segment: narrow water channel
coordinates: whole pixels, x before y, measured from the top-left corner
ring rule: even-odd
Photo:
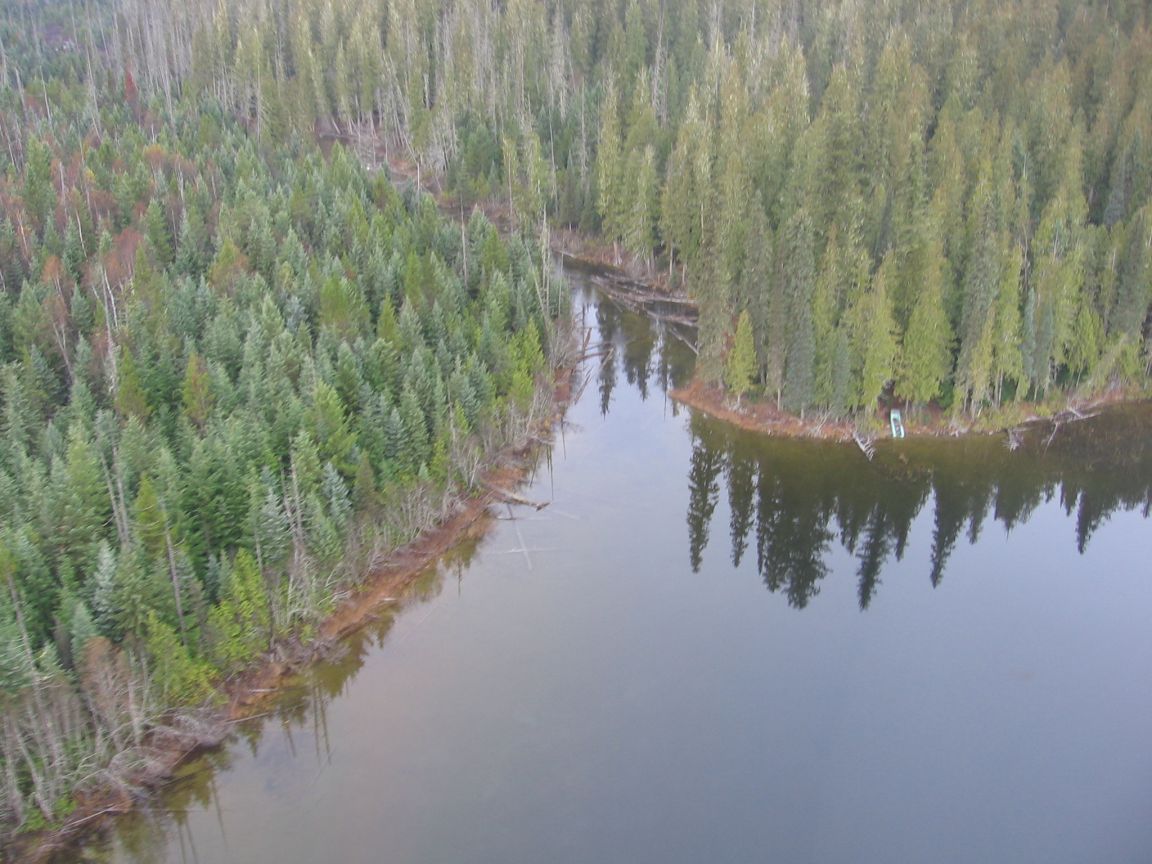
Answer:
[[[459,549],[419,582],[401,610],[350,640],[345,656],[304,676],[273,715],[248,723],[226,747],[189,767],[153,809],[131,817],[81,853],[86,860],[118,862],[611,864],[615,862],[821,862],[827,864],[954,862],[1144,862],[1152,860],[1152,410],[1143,405],[1031,435],[1011,454],[1001,439],[883,442],[873,463],[852,446],[774,440],[743,433],[676,408],[665,391],[690,373],[692,356],[677,338],[641,317],[621,312],[578,283],[576,306],[611,351],[587,363],[585,387],[525,494],[548,508],[499,508],[483,538]]]

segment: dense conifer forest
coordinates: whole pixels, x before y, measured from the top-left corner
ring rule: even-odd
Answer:
[[[172,710],[212,702],[218,683],[282,643],[309,639],[337,599],[376,559],[438,521],[499,448],[522,440],[547,411],[557,330],[568,296],[533,243],[505,239],[479,214],[464,225],[443,219],[429,196],[397,193],[384,174],[371,175],[338,144],[326,158],[309,136],[256,137],[218,99],[193,93],[167,104],[138,90],[133,70],[110,65],[101,42],[73,29],[87,10],[47,4],[26,6],[27,21],[10,12],[3,34],[6,82],[0,106],[8,163],[0,188],[0,686],[2,699],[0,819],[9,827],[36,828],[68,813],[78,792],[117,784],[131,794],[145,740],[195,737],[194,723]]]
[[[867,413],[882,397],[974,415],[1010,402],[1148,386],[1152,351],[1152,36],[1146,2],[819,0],[189,0],[171,5],[137,0],[13,0],[0,10],[0,430],[0,789],[0,820],[9,828],[42,826],[68,812],[79,789],[125,782],[135,746],[173,722],[172,709],[209,701],[220,680],[289,638],[306,639],[368,560],[431,525],[494,452],[523,435],[546,392],[567,297],[546,256],[548,226],[578,229],[688,292],[700,305],[699,375],[741,398],[767,398],[794,412]],[[418,182],[400,193],[377,167],[386,159],[413,166],[462,205],[499,204],[531,240],[504,237],[478,212],[464,226],[442,217]]]
[[[1146,3],[1022,0],[1006,3],[707,0],[508,0],[380,0],[193,2],[173,13],[125,8],[118,52],[140,75],[142,88],[171,104],[178,92],[210,95],[272,140],[320,124],[359,142],[381,140],[438,176],[465,202],[500,196],[528,221],[542,217],[598,234],[645,262],[660,254],[701,306],[701,375],[721,381],[740,312],[747,310],[757,369],[751,386],[796,412],[815,409],[839,415],[874,405],[883,392],[918,406],[933,400],[970,414],[1012,400],[1041,400],[1066,391],[1145,386],[1149,375],[1148,325],[1152,286],[1152,47]]]

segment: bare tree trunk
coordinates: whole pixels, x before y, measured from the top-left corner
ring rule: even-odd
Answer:
[[[168,520],[166,509],[162,509],[162,514],[169,572],[172,584],[181,639],[183,645],[187,649],[187,638],[179,576]]]
[[[16,773],[16,754],[13,749],[17,747],[15,739],[19,732],[12,730],[11,718],[5,713],[5,730],[3,750],[5,796],[8,807],[12,810],[16,825],[22,825],[25,819],[25,803]]]
[[[66,761],[53,718],[40,691],[40,679],[18,592],[14,582],[12,573],[8,572],[5,576],[19,631],[31,682],[27,689],[31,696],[31,703],[26,706],[31,714],[30,730],[41,759],[48,764],[64,766]],[[48,789],[48,799],[41,798],[44,778],[36,774],[32,757],[27,757],[29,770],[36,790],[36,798],[45,816],[50,818],[52,803],[55,799]],[[21,751],[27,756],[27,748],[22,736],[17,736]]]

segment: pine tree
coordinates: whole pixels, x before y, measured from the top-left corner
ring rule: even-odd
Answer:
[[[214,400],[208,371],[202,357],[193,351],[188,358],[182,389],[182,402],[185,415],[196,428],[202,431],[212,411]]]
[[[212,653],[223,668],[235,668],[269,646],[274,634],[271,606],[264,579],[254,558],[247,550],[240,550],[225,579],[218,605],[210,613],[209,624],[213,641]]]
[[[48,148],[35,136],[30,136],[24,174],[23,201],[33,226],[42,239],[45,234],[50,219],[53,215],[56,198],[52,175],[52,155]]]
[[[730,300],[733,291],[728,272],[722,265],[721,256],[714,252],[710,233],[695,272],[690,274],[690,290],[697,297],[700,311],[698,336],[699,348],[697,371],[700,378],[711,385],[722,381],[724,353],[731,322]]]
[[[794,330],[789,340],[786,362],[786,368],[782,391],[783,404],[790,410],[798,413],[803,418],[806,409],[813,401],[815,389],[815,336],[810,306],[805,306],[800,309],[797,317],[793,322]]]
[[[783,331],[772,315],[780,309],[780,300],[777,290],[778,284],[774,278],[775,252],[775,239],[761,202],[758,198],[751,202],[747,219],[749,241],[740,284],[736,292],[739,305],[748,310],[751,322],[756,362],[755,378],[759,379],[763,372],[770,342],[782,342]]]
[[[151,661],[153,685],[157,688],[162,704],[179,706],[200,703],[211,698],[213,691],[208,666],[203,661],[195,659],[181,641],[174,630],[151,611],[147,619],[145,650]]]
[[[154,197],[149,205],[144,218],[148,239],[157,263],[163,268],[171,264],[174,259],[173,244],[167,216],[165,209],[159,198]]]
[[[937,240],[926,252],[925,278],[915,302],[903,337],[895,392],[897,396],[914,404],[925,404],[938,396],[951,368],[951,352],[953,337],[944,305],[943,247]]]
[[[815,274],[812,221],[807,211],[802,209],[795,212],[782,228],[778,245],[777,266],[781,314],[773,313],[773,317],[786,327],[784,343],[782,379],[782,388],[777,391],[778,397],[793,410],[802,411],[815,397],[815,328],[812,305],[815,287]],[[770,359],[769,366],[769,384],[773,384],[774,370]],[[769,353],[775,350],[770,342]]]
[[[680,126],[675,145],[667,164],[660,208],[660,234],[669,252],[679,258],[685,269],[694,263],[699,252],[703,228],[700,213],[708,194],[709,176],[701,176],[700,167],[708,165],[708,160],[699,157],[708,150],[708,130],[701,116],[696,91],[694,86],[690,92],[684,120]]]
[[[744,309],[739,315],[733,344],[729,352],[725,368],[725,384],[729,391],[736,395],[738,405],[742,397],[754,386],[757,365],[751,321],[748,311]]]
[[[998,405],[1002,402],[1005,381],[1022,382],[1024,378],[1024,359],[1021,345],[1022,327],[1020,308],[1020,296],[1024,259],[1023,251],[1018,245],[1005,255],[1003,270],[993,311],[993,350],[992,373],[994,377],[994,401]]]
[[[849,322],[844,321],[844,309],[855,304],[869,286],[870,261],[854,231],[843,231],[834,227],[830,233],[818,273],[812,302],[815,343],[815,400],[839,415],[848,409],[850,398],[850,372],[853,365],[849,335]],[[782,322],[781,327],[786,329],[788,322]]]
[[[714,210],[710,217],[715,220],[716,243],[715,252],[721,256],[720,266],[727,272],[732,284],[739,285],[749,241],[747,218],[755,200],[747,146],[748,108],[744,85],[733,63],[723,82],[721,92],[721,116],[717,152],[718,174]]]
[[[352,476],[355,469],[355,461],[353,457],[355,445],[355,438],[347,419],[344,407],[336,390],[325,381],[317,381],[313,397],[313,404],[310,414],[313,436],[319,447],[319,458],[324,461],[331,461],[345,476]]]
[[[625,244],[629,251],[641,258],[650,266],[655,240],[656,201],[657,185],[654,149],[650,145],[631,162],[629,171],[630,185],[632,190],[630,207],[624,236]]]
[[[994,328],[993,306],[1002,275],[1001,251],[1002,247],[1001,222],[993,181],[991,160],[985,159],[980,169],[980,177],[973,193],[968,229],[971,242],[963,286],[963,304],[959,331],[960,347],[955,376],[958,399],[956,408],[978,411],[988,395],[992,369]]]
[[[166,551],[166,542],[167,520],[154,483],[150,475],[144,474],[140,479],[137,494],[133,504],[132,519],[137,540],[153,560],[161,560]]]
[[[598,211],[600,215],[605,236],[614,240],[623,234],[625,220],[623,215],[626,207],[622,187],[624,179],[622,145],[622,138],[619,121],[619,105],[617,92],[613,81],[609,80],[600,111],[600,133],[597,162]]]
[[[1152,304],[1152,206],[1146,205],[1124,226],[1118,226],[1112,230],[1113,239],[1112,250],[1113,261],[1117,260],[1115,298],[1108,316],[1108,336],[1113,340],[1122,338],[1134,343],[1139,341],[1141,331]]]
[[[80,423],[74,422],[68,430],[67,449],[62,471],[53,471],[56,504],[54,516],[55,528],[52,540],[56,544],[59,556],[87,575],[96,565],[96,544],[101,538],[110,518],[109,499],[96,452],[87,432]]]
[[[893,376],[897,349],[895,326],[887,293],[890,266],[882,265],[873,280],[870,288],[848,313],[851,321],[854,352],[860,363],[856,378],[855,403],[873,411],[878,399]]]
[[[115,401],[118,412],[127,417],[133,417],[145,423],[153,412],[141,383],[133,353],[124,347],[117,365],[119,376],[116,384]]]

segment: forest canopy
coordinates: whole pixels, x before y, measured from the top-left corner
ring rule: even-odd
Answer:
[[[546,256],[548,226],[576,229],[659,271],[699,303],[699,375],[741,397],[770,398],[791,411],[870,412],[882,397],[974,414],[1010,401],[1148,385],[1152,360],[1152,41],[1146,2],[895,0],[185,0],[14,0],[0,9],[0,432],[0,823],[35,828],[69,811],[76,791],[117,776],[114,759],[172,720],[172,709],[209,700],[220,680],[289,638],[306,639],[375,550],[393,548],[433,522],[494,452],[523,436],[547,391],[568,296]],[[444,218],[420,182],[426,176],[467,209],[496,202],[525,235],[504,236],[478,210],[463,224]],[[417,181],[396,189],[381,165],[414,165]]]
[[[547,406],[567,291],[534,241],[506,238],[479,213],[465,223],[443,218],[431,198],[413,187],[401,192],[337,143],[326,156],[312,137],[260,138],[211,95],[190,93],[169,104],[135,84],[143,70],[119,67],[101,9],[33,4],[10,10],[3,30],[5,90],[0,91],[0,120],[8,163],[0,185],[0,821],[0,828],[44,826],[70,810],[79,795],[99,786],[132,794],[146,741],[189,734],[189,708],[214,700],[217,685],[257,658],[311,638],[340,595],[367,573],[371,562],[434,524],[479,482],[482,469],[502,447],[523,442]]]
[[[441,177],[464,202],[503,196],[525,220],[542,216],[604,236],[643,261],[660,254],[701,306],[701,375],[720,382],[741,311],[748,311],[755,340],[756,386],[794,411],[815,408],[840,414],[873,405],[883,391],[915,405],[937,400],[971,414],[1012,399],[1042,400],[1065,390],[1146,386],[1149,375],[1149,309],[1152,299],[1152,52],[1147,3],[1022,0],[1007,3],[705,0],[509,0],[292,0],[192,1],[169,13],[124,3],[119,51],[147,90],[169,101],[187,93],[210,94],[267,138],[320,127],[386,143]]]

